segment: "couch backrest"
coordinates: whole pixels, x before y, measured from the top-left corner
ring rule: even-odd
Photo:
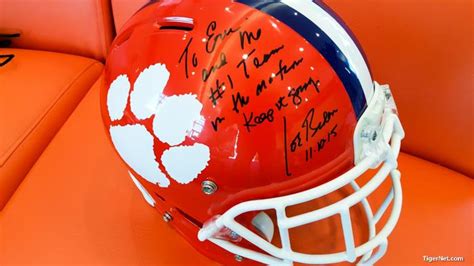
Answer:
[[[5,29],[9,31],[13,30],[17,30],[21,31],[21,37],[13,41],[13,47],[60,52],[84,56],[103,61],[108,53],[108,49],[113,37],[113,24],[111,12],[110,1],[106,0],[49,0],[45,1],[37,0],[29,0],[27,4],[23,1],[15,0],[0,0],[0,30]]]
[[[114,17],[115,28],[116,32],[119,32],[121,28],[131,16],[147,3],[150,1],[148,0],[112,0],[112,6]]]
[[[402,147],[405,151],[463,173],[471,177],[474,177],[474,134],[473,130],[474,116],[474,82],[472,1],[450,1],[440,0],[418,1],[378,0],[355,1],[341,0],[326,0],[325,2],[339,14],[355,33],[366,53],[375,79],[381,83],[389,83],[395,95],[402,122],[407,134]]]

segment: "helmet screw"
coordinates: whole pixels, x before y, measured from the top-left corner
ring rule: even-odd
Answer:
[[[232,231],[231,230],[230,237],[233,241],[234,239],[234,241],[239,239],[239,236],[236,232]]]
[[[384,93],[387,100],[389,100],[392,96],[391,92],[387,90],[385,90]]]
[[[235,259],[237,262],[241,262],[245,259],[243,257],[237,254],[235,255]]]
[[[172,221],[173,217],[168,212],[165,212],[164,216],[163,214],[163,220],[167,223],[171,221]]]
[[[215,193],[216,192],[218,188],[216,184],[212,181],[208,180],[201,182],[202,190],[202,192],[207,195],[211,195]]]

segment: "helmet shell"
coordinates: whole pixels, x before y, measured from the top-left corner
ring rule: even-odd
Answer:
[[[156,206],[162,213],[171,212],[184,219],[172,225],[192,242],[196,231],[206,221],[240,202],[286,195],[314,187],[336,177],[354,166],[353,135],[357,120],[366,103],[364,92],[347,87],[347,80],[334,65],[334,60],[344,62],[344,56],[328,58],[328,54],[338,54],[324,39],[324,31],[310,33],[323,40],[317,46],[294,27],[278,18],[279,12],[286,12],[282,3],[272,0],[275,17],[242,1],[173,1],[154,2],[136,13],[123,28],[114,42],[106,64],[105,77],[101,101],[104,124],[118,153],[134,175],[155,200]],[[215,184],[214,192],[203,193],[203,184]],[[295,12],[289,15],[301,23],[305,22],[302,14]]]

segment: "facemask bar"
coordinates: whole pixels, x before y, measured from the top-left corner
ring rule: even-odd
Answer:
[[[243,202],[233,207],[220,216],[214,218],[204,225],[197,235],[200,241],[208,240],[234,254],[263,263],[273,265],[291,264],[295,262],[310,264],[321,264],[336,263],[345,261],[354,262],[362,256],[359,265],[372,265],[384,255],[387,248],[387,238],[394,228],[400,215],[402,202],[402,191],[400,181],[400,174],[397,169],[397,159],[404,133],[396,112],[396,108],[388,86],[381,86],[375,83],[375,93],[366,111],[359,121],[355,131],[354,142],[356,164],[352,169],[335,179],[320,186],[301,192],[281,197]],[[293,251],[290,244],[289,229],[308,224],[327,218],[334,215],[340,215],[346,250],[342,252],[329,254],[305,254]],[[276,212],[282,248],[278,248],[263,238],[235,221],[236,216],[252,211],[265,211],[273,208]],[[322,197],[339,189],[350,183],[355,192],[344,199],[323,208],[312,211],[292,217],[287,217],[285,209],[289,206],[296,205]],[[369,230],[369,241],[359,246],[355,246],[349,209],[358,203],[362,204],[368,220]],[[392,181],[392,188],[382,204],[374,215],[366,198],[380,186],[389,175]],[[263,253],[241,247],[229,241],[215,237],[224,228],[229,229],[267,253]],[[378,168],[380,166],[379,170],[369,182],[361,187],[354,181],[370,169]],[[390,216],[381,231],[377,235],[375,226],[393,200],[393,206]]]

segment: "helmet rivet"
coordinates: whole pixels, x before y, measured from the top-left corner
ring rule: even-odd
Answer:
[[[163,215],[163,220],[167,223],[171,221],[172,221],[173,217],[167,212]]]
[[[235,256],[235,260],[238,262],[241,262],[245,259],[241,256],[236,254]]]
[[[216,192],[218,188],[216,184],[212,181],[208,180],[201,182],[202,190],[202,192],[207,195],[211,195],[215,193]]]
[[[236,240],[240,239],[239,238],[239,236],[236,232],[232,231],[230,233],[230,238],[235,241]]]

